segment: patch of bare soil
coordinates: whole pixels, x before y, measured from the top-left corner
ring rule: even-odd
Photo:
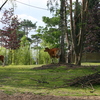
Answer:
[[[73,64],[69,64],[65,63],[64,64],[58,63],[54,63],[56,64],[51,64],[45,65],[38,67],[32,68],[35,69],[41,69],[39,70],[49,69],[56,68],[60,66],[66,66],[66,68],[72,68],[79,67]]]
[[[33,69],[37,69],[42,70],[56,68],[61,66],[65,66],[67,71],[67,69],[70,69],[78,68],[81,67],[79,68],[83,67],[88,68],[86,67],[91,67],[91,69],[96,71],[97,69],[96,70],[97,66],[79,66],[74,64],[62,63],[54,63],[56,64],[52,64],[42,65],[43,66],[33,68]]]
[[[66,96],[52,96],[48,95],[44,96],[39,95],[35,95],[31,93],[15,94],[11,95],[6,94],[2,92],[0,92],[0,100],[100,100],[100,96],[84,96],[80,97]]]

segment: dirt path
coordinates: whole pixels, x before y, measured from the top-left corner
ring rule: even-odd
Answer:
[[[8,95],[2,92],[0,92],[0,100],[100,100],[100,96],[86,96],[80,97],[66,96],[47,96],[35,95],[31,93],[15,94],[13,95]]]

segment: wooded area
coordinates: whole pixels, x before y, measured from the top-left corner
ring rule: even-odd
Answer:
[[[0,11],[2,11],[2,16],[0,19],[0,23],[3,25],[0,28],[0,60],[4,63],[1,59],[5,58],[5,64],[10,66],[0,67],[0,99],[14,100],[24,100],[28,99],[41,100],[72,100],[90,100],[100,99],[100,41],[100,0],[47,0],[47,6],[49,10],[53,16],[52,17],[42,16],[42,20],[46,26],[41,26],[37,27],[37,22],[33,22],[29,19],[20,20],[18,16],[14,14],[14,8],[3,9],[4,5],[8,2],[8,0],[3,0],[5,2],[0,6]],[[36,34],[33,33],[29,38],[30,32],[30,31],[34,30]],[[9,2],[17,2],[17,0],[9,0]],[[60,58],[58,59],[53,59],[51,64],[51,58]],[[22,3],[26,6],[28,4]],[[55,50],[59,50],[56,53]],[[97,61],[99,63],[93,63]],[[35,0],[31,1],[34,2]],[[37,12],[32,12],[35,13]]]
[[[74,57],[74,63],[77,65],[81,65],[82,57],[82,53],[90,52],[91,53],[95,52],[100,53],[100,22],[100,17],[99,19],[100,13],[100,4],[99,0],[81,0],[83,1],[75,0],[75,3],[71,0],[48,0],[47,5],[50,10],[50,11],[54,16],[51,18],[44,16],[42,17],[43,21],[46,25],[45,27],[41,26],[37,29],[36,28],[36,22],[32,23],[30,20],[26,19],[22,21],[21,21],[17,18],[19,17],[14,15],[14,9],[12,8],[7,9],[2,13],[4,13],[0,21],[3,25],[3,26],[5,26],[0,29],[0,39],[1,49],[0,54],[1,54],[5,55],[7,64],[47,64],[51,62],[50,59],[49,55],[43,52],[43,51],[45,47],[54,48],[60,48],[61,50],[61,54],[60,58],[59,63],[73,63],[72,60]],[[31,29],[36,29],[37,33],[38,34],[32,35],[29,39],[28,35]],[[1,11],[3,7],[7,2],[8,0],[6,0],[2,5],[0,9]],[[22,55],[19,54],[21,53]]]

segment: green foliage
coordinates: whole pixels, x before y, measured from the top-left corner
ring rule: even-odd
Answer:
[[[13,50],[9,50],[6,55],[7,55],[5,60],[7,61],[5,61],[6,63],[7,64],[20,65],[30,65],[35,63],[35,60],[34,62],[32,52],[29,48],[29,46],[26,46],[22,47],[18,48],[20,49],[15,50],[11,51]]]
[[[98,2],[100,2],[99,0],[88,0],[89,2],[89,9],[93,9],[94,5]]]
[[[37,61],[38,64],[49,64],[53,61],[50,61],[53,59],[51,59],[49,54],[47,53],[49,52],[44,52],[44,49],[41,48],[41,49],[34,51],[34,54],[36,55],[33,56]],[[54,58],[56,59],[54,59],[55,63],[58,63],[58,59]]]
[[[49,11],[53,13],[59,9],[59,0],[47,0],[47,7],[51,10]]]
[[[41,39],[41,34],[34,34],[36,35],[31,35],[32,41],[33,44],[34,42],[34,47],[32,48],[37,48],[38,49],[39,48],[39,44],[40,44],[42,40]]]
[[[5,55],[6,49],[4,47],[0,47],[0,55]]]
[[[37,31],[39,35],[40,34],[41,34],[40,39],[41,37],[42,41],[41,45],[44,46],[48,46],[49,47],[50,45],[51,49],[53,47],[59,47],[60,43],[60,39],[61,33],[59,30],[59,19],[60,21],[59,17],[51,17],[53,18],[45,17],[44,15],[43,20],[43,21],[46,25],[46,27],[39,27]]]
[[[21,39],[21,46],[26,46],[30,44],[27,37],[25,36],[24,35]]]
[[[6,49],[4,47],[0,47],[0,55],[2,55],[6,56]],[[2,65],[2,62],[0,60],[0,65]]]
[[[57,25],[58,26],[59,25],[60,17],[54,17],[50,18],[45,16],[42,17],[44,23],[48,26],[50,27],[51,26],[52,27]]]
[[[34,63],[34,60],[32,58],[32,53],[30,49],[29,50],[29,46],[24,46],[26,47],[21,47],[20,49],[16,51],[16,60],[17,60],[15,64],[29,65]]]
[[[31,30],[36,28],[36,21],[34,24],[30,21],[32,20],[28,20],[24,19],[21,23],[20,27],[26,32],[27,29],[27,32]]]
[[[45,43],[49,43],[53,46],[51,47],[57,47],[60,43],[60,33],[57,29],[51,28],[50,27],[49,31],[44,33],[42,39],[43,39]]]
[[[45,53],[43,49],[41,49],[39,55],[39,64],[47,64],[51,63],[51,60],[49,55],[46,51]]]

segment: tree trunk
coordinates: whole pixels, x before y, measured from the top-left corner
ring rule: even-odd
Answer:
[[[79,50],[78,55],[78,59],[76,60],[76,64],[79,65],[81,65],[81,60],[82,56],[83,46],[84,36],[86,28],[86,20],[87,16],[86,15],[88,12],[87,13],[88,9],[88,1],[86,0],[82,0],[82,4],[81,17],[81,21],[80,19],[82,26],[81,24],[79,35],[78,46]]]
[[[73,62],[73,57],[74,59],[73,55],[76,43],[76,38],[74,30],[73,22],[72,9],[72,0],[70,0],[70,23],[71,35],[71,52],[70,50],[71,54],[70,57],[71,55],[71,62]]]
[[[66,31],[65,26],[65,0],[61,0],[60,11],[60,28],[62,33],[60,34],[62,34],[61,37],[61,55],[59,61],[59,63],[65,63],[66,61],[65,60],[65,56],[64,43],[65,35]]]
[[[70,12],[71,26],[71,31],[72,41],[72,45],[74,50],[75,56],[75,64],[77,65],[81,65],[82,52],[83,48],[83,41],[86,25],[86,13],[87,15],[86,11],[87,13],[88,1],[86,0],[82,0],[82,7],[80,11],[79,6],[78,0],[76,0],[75,9],[74,15],[74,19],[73,20],[72,13],[72,0],[70,0]],[[81,26],[79,26],[80,23]]]
[[[67,46],[67,52],[65,53],[66,57],[65,56],[66,63],[71,63],[71,53],[70,49],[71,49],[69,40],[70,36],[68,34],[68,28],[67,23],[68,25],[67,21],[68,17],[66,16],[68,15],[67,12],[67,8],[69,8],[69,4],[68,4],[67,0],[65,0],[65,9],[64,14],[65,26],[65,35]]]

